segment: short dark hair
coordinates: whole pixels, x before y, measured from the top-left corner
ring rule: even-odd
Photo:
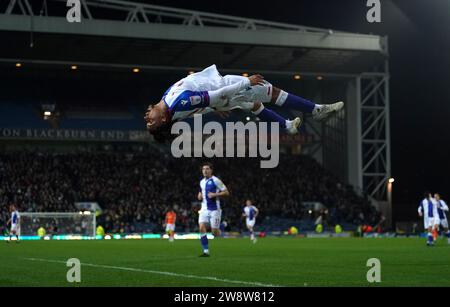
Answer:
[[[157,143],[164,143],[172,141],[175,137],[175,135],[171,134],[171,129],[174,122],[170,122],[170,123],[162,125],[162,126],[153,131],[149,131],[150,135],[152,135],[154,139]]]
[[[427,198],[431,195],[431,192],[429,191],[425,191],[424,193],[424,197]]]
[[[213,164],[209,162],[205,162],[203,163],[202,163],[201,167],[204,168],[202,167],[207,166],[212,170],[214,169],[213,166]]]

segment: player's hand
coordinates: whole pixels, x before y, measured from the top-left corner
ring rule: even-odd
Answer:
[[[208,198],[213,198],[217,197],[217,193],[209,192],[208,194]]]
[[[257,74],[249,77],[247,78],[249,79],[252,86],[259,85],[263,85],[264,83],[264,77],[261,75]]]
[[[422,217],[424,215],[421,213],[419,213],[419,216]]]

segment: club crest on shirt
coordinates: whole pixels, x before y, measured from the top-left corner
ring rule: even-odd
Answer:
[[[191,96],[190,99],[191,105],[193,106],[201,103],[202,101],[202,97],[200,96]]]

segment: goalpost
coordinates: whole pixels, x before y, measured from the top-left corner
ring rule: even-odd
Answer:
[[[20,236],[36,236],[39,228],[44,228],[47,235],[71,235],[95,237],[96,235],[96,216],[95,212],[85,211],[78,212],[20,212]]]

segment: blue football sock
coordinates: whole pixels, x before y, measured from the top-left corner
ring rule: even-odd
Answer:
[[[434,242],[432,233],[429,232],[428,235],[428,243],[431,244]]]
[[[258,110],[253,112],[253,114],[257,115],[261,120],[268,122],[277,122],[279,123],[281,128],[286,129],[286,119],[281,116],[275,112],[271,110],[267,109],[262,105],[261,106]]]
[[[208,241],[207,234],[201,234],[200,240],[201,244],[202,247],[204,252],[207,251],[208,251]]]
[[[289,108],[290,109],[298,110],[304,113],[312,113],[316,105],[315,103],[311,101],[301,97],[282,91],[279,96],[276,102],[277,105]]]

